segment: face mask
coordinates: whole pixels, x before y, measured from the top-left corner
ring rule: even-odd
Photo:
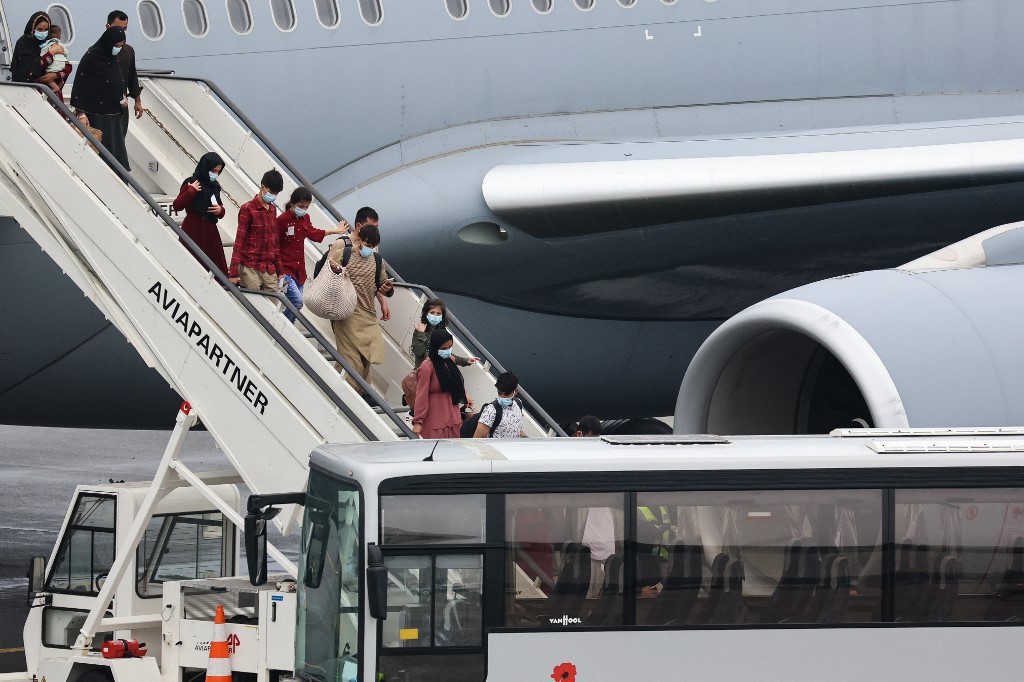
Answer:
[[[426,317],[427,321],[431,326],[435,326],[439,325],[442,321],[443,317],[440,315],[430,314],[428,313]]]
[[[211,172],[210,171],[209,176],[209,177],[211,181],[215,181],[219,178],[219,173]]]
[[[502,408],[508,408],[512,405],[513,401],[513,397],[504,398],[506,397],[500,397],[496,399],[498,403]]]
[[[441,359],[448,360],[452,353],[452,348],[438,350],[438,355]]]
[[[360,249],[360,255],[365,258],[369,258],[373,253],[373,248],[363,245]]]
[[[264,192],[262,196],[265,203],[271,204],[275,202],[277,197],[277,194],[272,194],[268,192]]]
[[[305,209],[294,207],[292,211],[296,217],[300,218],[306,216],[308,211]]]
[[[112,48],[112,55],[114,56],[118,56],[121,51],[121,47],[116,46]]]
[[[48,32],[44,31],[35,31],[34,36],[37,40],[41,42],[47,40],[48,36],[49,36]]]

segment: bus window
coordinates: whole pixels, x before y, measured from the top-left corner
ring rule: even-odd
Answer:
[[[896,571],[894,590],[894,618],[904,622],[966,622],[1019,620],[1024,612],[1024,489],[933,489],[933,490],[897,490],[895,511]]]
[[[644,493],[637,495],[636,589],[636,624],[676,626],[713,624],[870,622],[881,618],[881,491],[842,491],[755,491]]]
[[[434,642],[436,646],[480,646],[482,642],[482,609],[483,559],[481,555],[453,555],[449,556],[438,556],[435,563],[434,580],[435,601],[434,606]]]
[[[432,558],[428,556],[391,556],[384,559],[389,575],[388,604],[388,617],[383,624],[382,646],[386,648],[400,648],[429,647],[431,640],[431,608],[433,595],[431,589]]]
[[[486,512],[486,495],[471,494],[467,495],[431,495],[382,496],[381,507],[382,537],[384,545],[463,544],[484,543]]]
[[[513,627],[562,628],[572,626],[609,626],[622,624],[622,565],[624,528],[623,515],[625,497],[622,493],[566,494],[527,494],[506,496],[507,583],[506,625]]]

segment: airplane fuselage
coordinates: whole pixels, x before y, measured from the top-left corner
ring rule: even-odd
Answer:
[[[444,295],[473,331],[557,417],[669,414],[682,376],[696,348],[721,321],[753,302],[800,284],[853,271],[894,266],[991,226],[1020,218],[1022,176],[1016,170],[986,182],[967,180],[829,193],[811,200],[781,190],[768,197],[710,194],[702,201],[652,206],[628,202],[498,211],[483,186],[492,169],[541,161],[573,167],[584,163],[656,157],[671,146],[673,158],[750,154],[776,157],[819,149],[870,148],[873,135],[899,148],[899,130],[929,128],[932,121],[966,121],[1017,114],[1024,109],[1024,55],[1018,48],[1024,6],[999,0],[698,0],[624,2],[555,0],[549,12],[543,0],[513,0],[506,17],[495,13],[504,3],[469,0],[466,17],[454,19],[444,1],[341,0],[337,27],[325,28],[313,1],[249,2],[250,30],[235,31],[225,2],[202,2],[207,30],[198,38],[189,33],[181,3],[158,0],[125,7],[140,67],[215,80],[348,217],[366,203],[381,211],[384,253],[407,280],[425,283]],[[4,272],[19,272],[27,289],[5,288],[0,305],[37,331],[9,325],[0,335],[0,411],[5,421],[32,423],[165,423],[163,413],[148,421],[144,398],[158,380],[107,377],[106,366],[74,359],[132,355],[80,297],[63,294],[45,258],[13,225],[0,223]],[[71,367],[84,385],[114,381],[120,408],[53,411],[43,408]],[[102,32],[108,6],[67,0],[74,36],[67,47],[78,58]],[[37,6],[18,0],[0,2],[9,45]],[[143,5],[160,7],[160,38],[149,39],[140,12]],[[278,29],[272,7],[292,6],[294,27]],[[62,338],[53,348],[39,341],[56,335]],[[858,143],[833,144],[844,133]]]

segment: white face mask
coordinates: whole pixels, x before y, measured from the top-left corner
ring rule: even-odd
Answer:
[[[121,51],[122,48],[118,46],[114,46],[112,49],[112,55],[114,56],[118,56]]]

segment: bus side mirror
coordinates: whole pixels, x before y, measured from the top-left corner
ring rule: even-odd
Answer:
[[[387,615],[387,572],[380,547],[374,544],[369,544],[367,551],[367,585],[370,616],[379,620],[385,620]]]
[[[277,504],[305,504],[306,493],[279,493],[281,494],[250,495],[246,505],[247,513],[244,522],[245,550],[251,585],[264,585],[267,580],[267,521],[274,519],[282,510],[271,506]]]
[[[28,587],[27,604],[32,607],[36,594],[43,591],[45,583],[45,567],[46,561],[45,557],[37,557],[30,558],[30,563],[27,575],[29,581]]]
[[[248,567],[250,583],[254,585],[261,585],[267,582],[267,553],[266,520],[262,515],[249,513],[245,516],[244,529],[246,556]]]

